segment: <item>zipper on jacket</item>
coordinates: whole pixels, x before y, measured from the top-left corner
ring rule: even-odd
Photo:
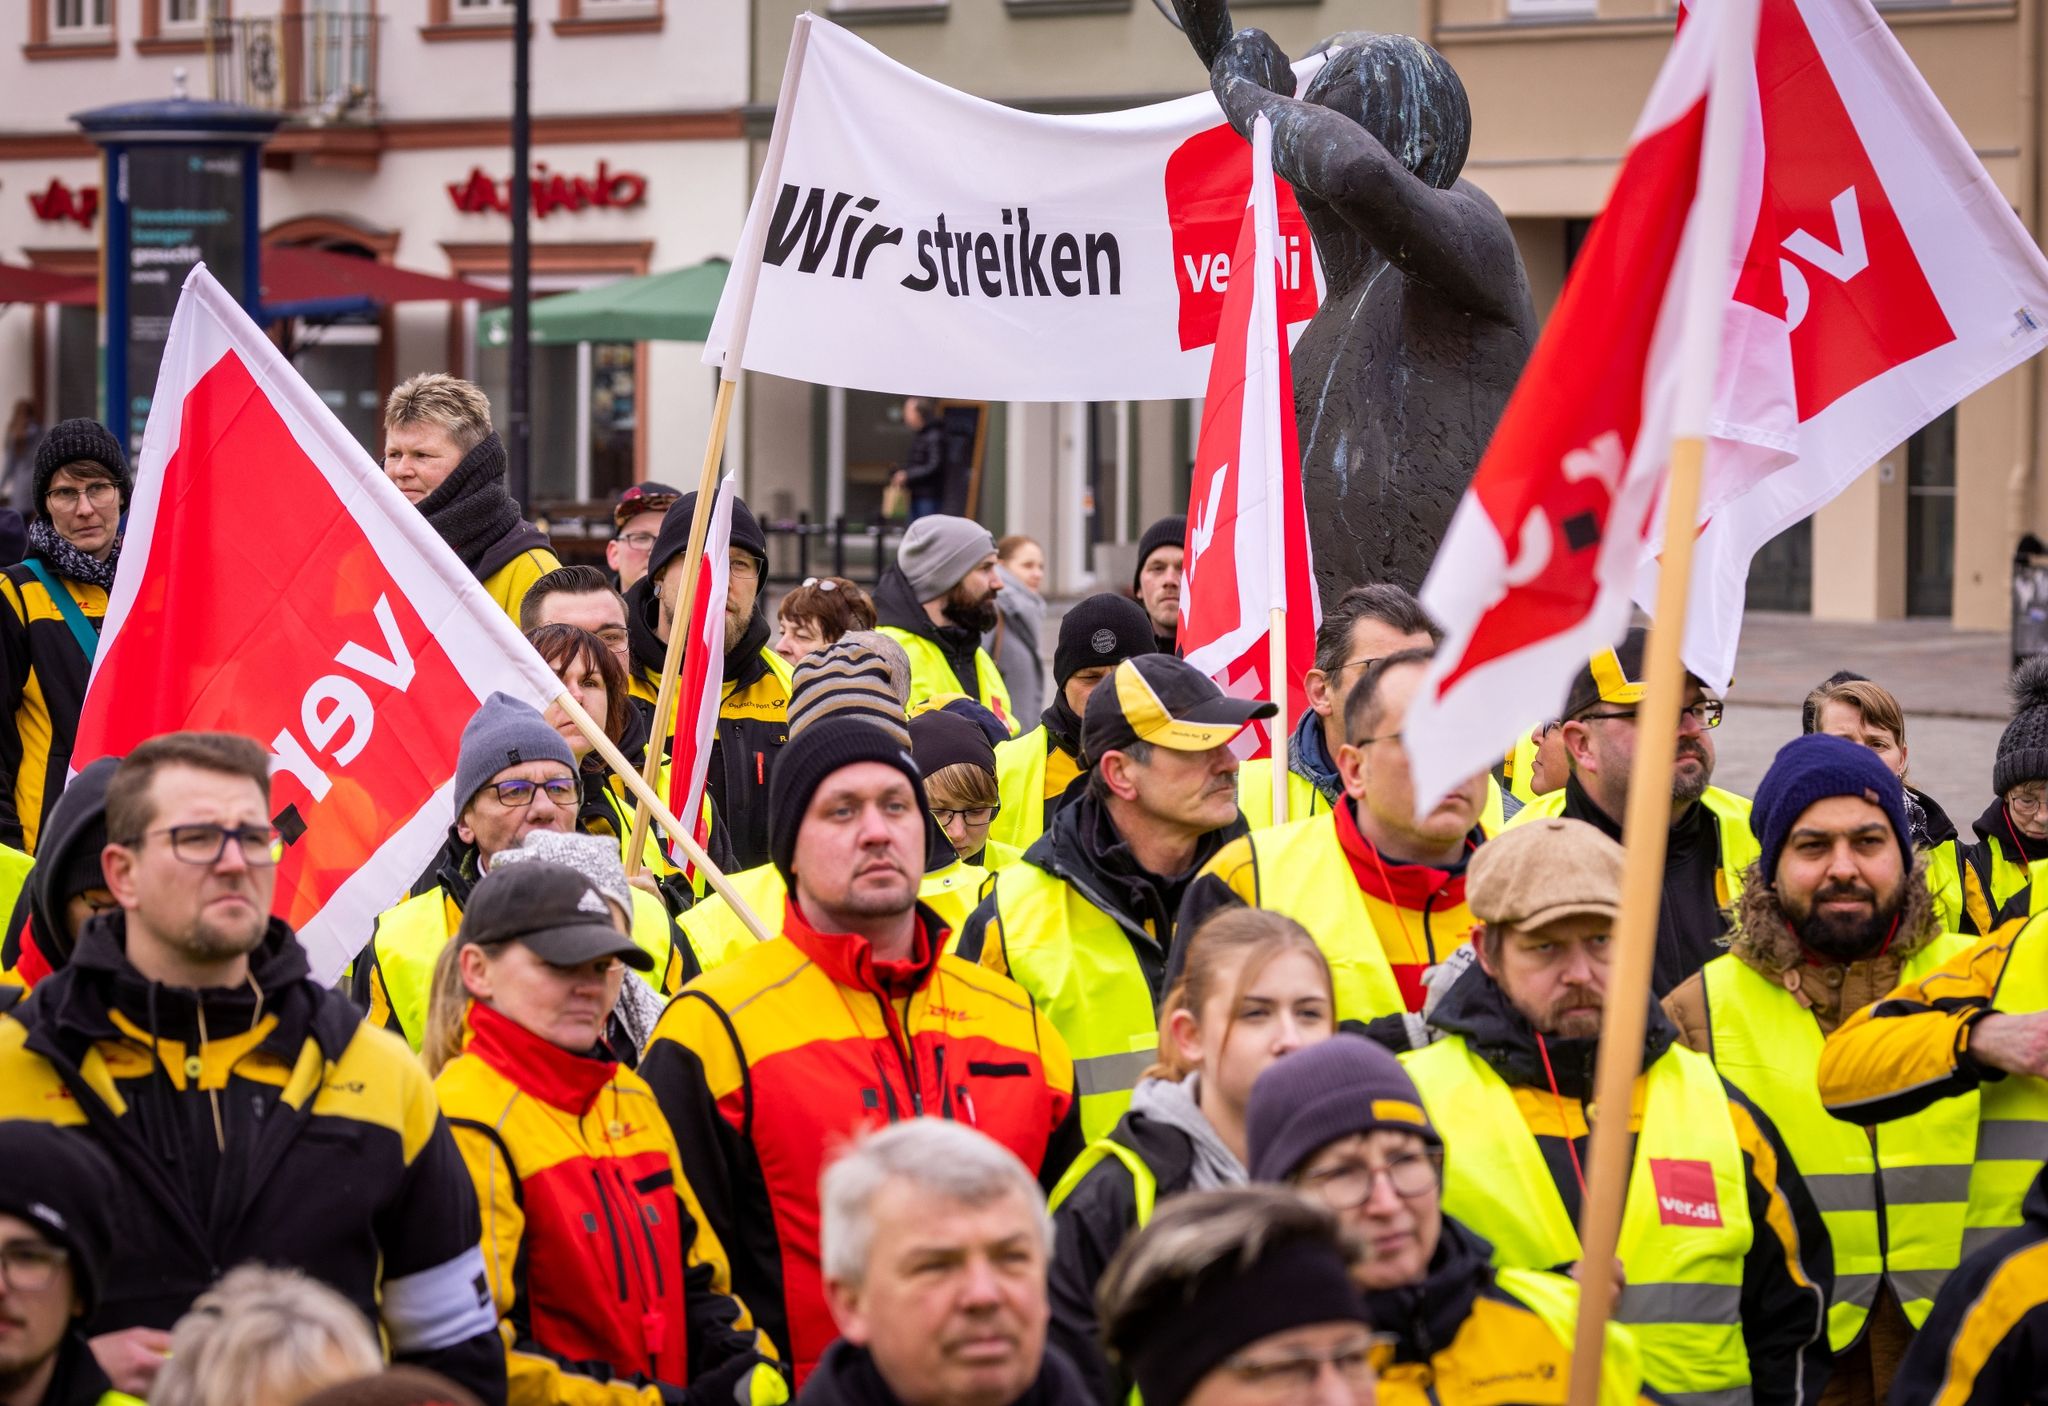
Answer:
[[[654,1238],[646,1220],[646,1209],[615,1162],[610,1164],[624,1207],[623,1213],[633,1216],[641,1231],[648,1253],[648,1267],[653,1277],[653,1297],[645,1299],[641,1320],[645,1350],[650,1363],[659,1362],[665,1337],[665,1283]],[[640,1269],[638,1246],[633,1251],[636,1271]],[[637,1274],[644,1296],[647,1288],[644,1275]]]
[[[923,1108],[914,1050],[910,1046],[910,1038],[897,1018],[893,1003],[879,992],[875,997],[882,1011],[885,1027],[889,1033],[892,1046],[903,1069],[909,1091],[913,1116],[923,1116]]]
[[[597,1168],[591,1167],[590,1174],[609,1232],[614,1256],[618,1299],[622,1304],[630,1302],[630,1294],[626,1276],[624,1249],[621,1244],[618,1225],[609,1198],[606,1194],[601,1176]]]
[[[950,1120],[954,1119],[951,1090],[946,1083],[944,1066],[946,1050],[944,1044],[936,1045],[934,1053],[935,1077],[941,1096],[941,1117]]]

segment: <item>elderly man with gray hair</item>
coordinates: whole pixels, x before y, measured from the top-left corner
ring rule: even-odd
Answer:
[[[956,1122],[921,1117],[898,1123],[855,1142],[821,1177],[821,1257],[827,1300],[841,1336],[829,1346],[798,1399],[802,1406],[1093,1406],[1086,1387],[1073,1364],[1048,1343],[1047,1272],[1052,1231],[1042,1193],[1032,1173],[1004,1146]]]

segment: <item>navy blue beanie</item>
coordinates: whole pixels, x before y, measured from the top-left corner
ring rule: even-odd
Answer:
[[[1761,847],[1761,872],[1773,883],[1781,850],[1793,825],[1812,804],[1837,796],[1859,796],[1882,807],[1895,833],[1907,874],[1913,865],[1911,833],[1902,784],[1871,748],[1833,735],[1815,733],[1794,738],[1780,749],[1754,796],[1751,825]]]

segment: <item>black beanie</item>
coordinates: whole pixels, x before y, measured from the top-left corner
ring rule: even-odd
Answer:
[[[1140,592],[1143,572],[1146,561],[1154,551],[1167,546],[1183,547],[1186,536],[1186,519],[1183,514],[1158,519],[1147,528],[1140,539],[1132,586],[1133,594]]]
[[[2028,781],[2048,779],[2048,656],[2034,656],[2021,663],[2011,677],[2009,686],[2015,710],[1997,745],[1993,780],[1994,790],[2001,798],[2014,787]]]
[[[114,1250],[114,1212],[123,1195],[122,1178],[89,1133],[29,1120],[0,1121],[0,1210],[33,1226],[46,1239],[65,1248],[70,1254],[76,1288],[88,1316],[97,1306],[104,1275]]]
[[[1433,1147],[1443,1143],[1427,1113],[1412,1078],[1394,1055],[1364,1035],[1343,1033],[1275,1062],[1255,1079],[1246,1114],[1247,1170],[1254,1182],[1286,1183],[1318,1150],[1342,1138],[1385,1128],[1416,1134]]]
[[[895,768],[910,781],[919,813],[929,810],[922,780],[912,756],[891,734],[873,722],[853,716],[827,716],[791,738],[777,756],[769,794],[771,860],[787,884],[793,884],[793,858],[798,831],[816,789],[833,772],[862,762],[878,762]]]
[[[665,565],[686,552],[697,495],[693,490],[681,496],[664,515],[649,554],[647,575],[651,578],[658,576]],[[764,577],[767,569],[767,545],[764,533],[745,502],[734,496],[730,538],[732,545],[748,551],[757,561]]]
[[[973,766],[993,774],[996,769],[995,750],[984,730],[970,719],[936,708],[910,718],[908,724],[913,758],[922,776],[928,777],[948,766],[962,764]]]
[[[1149,618],[1137,601],[1111,592],[1091,595],[1070,608],[1061,621],[1053,662],[1054,683],[1062,690],[1070,678],[1081,669],[1115,665],[1128,657],[1157,652],[1157,643]]]
[[[45,501],[55,474],[68,465],[80,462],[95,463],[105,468],[119,488],[121,511],[127,510],[132,489],[132,474],[119,440],[105,425],[83,417],[64,420],[49,430],[39,444],[33,469],[32,494],[37,516],[47,519]]]

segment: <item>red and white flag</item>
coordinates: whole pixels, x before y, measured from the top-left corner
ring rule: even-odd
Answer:
[[[707,527],[677,685],[676,710],[671,724],[672,742],[670,808],[677,817],[693,817],[694,838],[700,847],[708,843],[708,815],[702,803],[722,700],[724,658],[726,647],[725,603],[729,590],[732,505],[736,491],[733,475],[727,472],[720,484]],[[685,865],[686,873],[694,874],[694,866]]]
[[[142,446],[123,551],[79,725],[74,768],[174,730],[219,730],[251,735],[271,750],[273,820],[284,837],[274,911],[298,931],[317,981],[332,982],[370,937],[377,914],[401,898],[447,835],[459,732],[486,696],[499,690],[544,709],[562,686],[471,574],[233,299],[201,266],[187,277],[172,325]]]
[[[1499,761],[1520,734],[1558,711],[1573,676],[1593,653],[1614,643],[1627,628],[1636,564],[1668,467],[1690,283],[1700,243],[1715,219],[1725,242],[1736,217],[1733,198],[1704,199],[1700,190],[1716,51],[1735,52],[1721,32],[1744,6],[1724,2],[1682,28],[1649,95],[1615,185],[1438,551],[1420,598],[1446,635],[1403,724],[1420,809],[1426,809],[1457,783]]]
[[[1269,125],[1262,116],[1254,129],[1251,195],[1242,219],[1220,316],[1191,483],[1179,634],[1183,657],[1233,695],[1279,702],[1277,718],[1248,728],[1237,743],[1251,757],[1285,753],[1287,729],[1307,705],[1301,677],[1311,665],[1320,608],[1313,575],[1298,453],[1285,303],[1311,275],[1280,240]],[[1285,681],[1272,678],[1271,612],[1285,611]]]

